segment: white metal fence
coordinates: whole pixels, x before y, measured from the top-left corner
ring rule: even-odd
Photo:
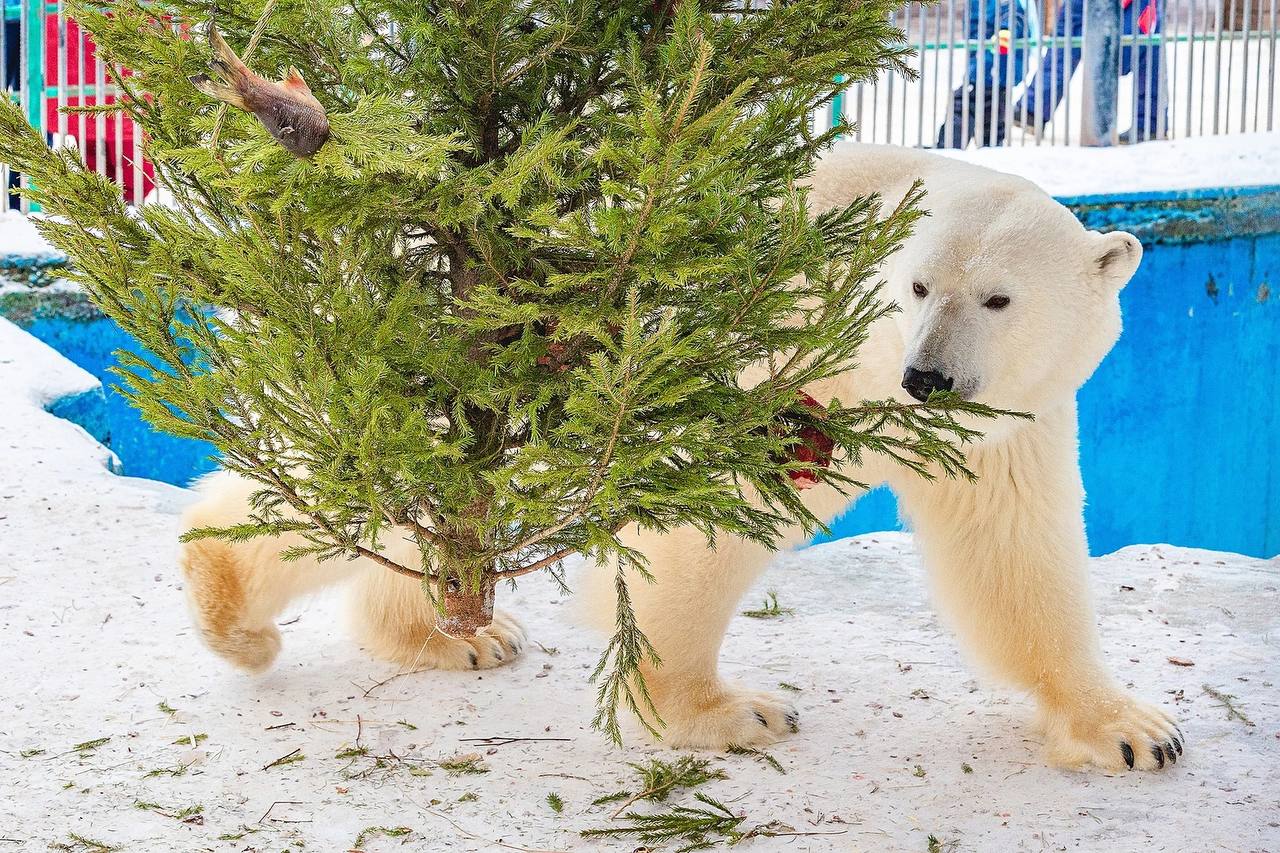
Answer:
[[[818,120],[829,123],[838,109],[857,127],[854,134],[859,140],[913,146],[973,144],[989,145],[1078,144],[1081,138],[1081,105],[1086,74],[1071,61],[1085,42],[1081,14],[1085,0],[944,0],[936,5],[907,4],[894,17],[916,53],[909,63],[918,76],[885,73],[875,83],[856,85]],[[1118,107],[1121,142],[1277,129],[1280,95],[1276,84],[1277,0],[1132,0],[1123,11],[1125,26],[1120,49],[1121,72]]]
[[[1086,38],[1081,21],[1085,0],[943,0],[933,4],[907,3],[893,15],[916,54],[909,62],[916,74],[885,73],[874,83],[855,85],[816,120],[827,125],[840,113],[855,123],[858,140],[916,146],[1079,144],[1086,73],[1075,62]],[[1280,102],[1276,84],[1277,6],[1280,0],[1114,0],[1124,8],[1118,110],[1123,141],[1274,130]],[[113,103],[117,96],[111,72],[96,55],[91,37],[67,16],[64,0],[4,0],[4,25],[0,32],[5,89],[52,145],[74,145],[90,167],[123,186],[127,200],[138,204],[151,189],[151,167],[142,158],[142,134],[127,117],[66,113],[63,108]],[[18,181],[0,164],[0,181],[12,188]]]
[[[110,116],[67,112],[65,108],[111,104],[119,97],[111,74],[128,75],[127,69],[108,69],[97,55],[91,36],[68,17],[64,0],[4,0],[4,26],[0,30],[0,52],[4,65],[4,87],[9,97],[19,103],[34,127],[41,131],[50,144],[76,147],[87,166],[123,186],[127,201],[139,204],[151,189],[151,167],[142,156],[142,134],[133,121],[119,113]],[[0,180],[11,189],[17,186],[20,176],[12,175],[8,166],[0,163]],[[28,211],[26,198],[10,203]]]

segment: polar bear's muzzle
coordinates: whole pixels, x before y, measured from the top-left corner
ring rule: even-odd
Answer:
[[[906,367],[901,385],[912,397],[924,403],[934,391],[951,391],[954,385],[954,379],[935,370],[922,371],[912,367]]]
[[[965,300],[955,295],[943,293],[937,298],[930,297],[921,314],[914,319],[906,339],[901,386],[916,400],[924,403],[934,391],[952,391],[965,400],[973,400],[982,386],[981,343],[984,330],[971,311],[966,310]]]

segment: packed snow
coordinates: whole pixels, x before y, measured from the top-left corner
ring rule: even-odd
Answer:
[[[302,602],[280,618],[286,645],[275,669],[257,678],[236,673],[200,646],[189,622],[175,559],[178,512],[189,496],[184,490],[108,473],[109,453],[80,429],[43,411],[49,400],[93,386],[91,378],[12,325],[0,319],[0,668],[8,685],[0,728],[0,850],[92,849],[94,843],[144,851],[244,850],[635,850],[638,840],[580,838],[581,830],[608,826],[616,805],[592,806],[591,800],[633,785],[631,762],[676,755],[630,732],[625,748],[614,748],[590,728],[594,692],[587,681],[601,639],[576,625],[571,603],[544,578],[529,578],[499,603],[521,615],[535,643],[511,667],[479,673],[405,672],[369,658],[342,632],[338,597]],[[743,840],[743,851],[927,851],[933,835],[942,850],[1274,851],[1280,848],[1280,562],[1157,545],[1135,546],[1092,562],[1103,642],[1119,678],[1179,716],[1189,749],[1178,765],[1159,773],[1068,773],[1042,764],[1026,698],[977,681],[929,607],[918,556],[902,533],[852,538],[782,556],[743,609],[776,588],[785,616],[735,620],[722,655],[726,673],[759,688],[790,689],[802,713],[801,731],[763,756],[706,754],[728,777],[701,788],[745,818],[742,829],[765,825],[784,834]],[[451,773],[440,765],[460,755],[478,757],[477,773]],[[686,792],[669,804],[694,802]]]
[[[33,220],[16,211],[6,210],[0,212],[0,258],[45,261],[61,260],[65,258],[63,254],[48,243],[38,231]]]
[[[1167,191],[1173,186],[1182,191],[1227,187],[1280,186],[1280,132],[1195,137],[1105,148],[1090,148],[1071,146],[1036,146],[939,151],[963,160],[1027,178],[1055,197],[1064,198],[1079,196]]]

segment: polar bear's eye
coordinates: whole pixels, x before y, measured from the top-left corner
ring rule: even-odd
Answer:
[[[997,295],[989,298],[984,304],[986,308],[997,311],[1002,310],[1007,307],[1010,303],[1009,297],[1001,295]]]
[[[919,298],[925,298],[928,294],[928,288],[920,282],[914,282],[912,288],[914,295]]]

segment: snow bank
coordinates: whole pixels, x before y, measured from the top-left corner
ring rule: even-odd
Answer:
[[[507,669],[478,673],[401,673],[364,655],[343,633],[337,603],[329,597],[304,603],[281,617],[286,646],[275,670],[255,679],[235,673],[200,647],[189,624],[174,558],[181,490],[107,474],[99,445],[38,407],[51,394],[85,388],[87,379],[45,348],[0,320],[0,667],[8,687],[0,737],[0,846],[16,852],[72,843],[70,834],[142,851],[350,849],[366,827],[408,828],[405,836],[368,835],[362,850],[493,851],[500,841],[518,849],[633,850],[638,841],[582,841],[579,830],[605,825],[612,810],[589,802],[632,783],[628,762],[670,753],[646,746],[633,731],[627,749],[613,750],[589,727],[593,692],[586,680],[600,640],[572,625],[566,600],[542,578],[530,578],[500,603],[521,614],[536,644]],[[928,606],[918,557],[903,534],[877,534],[816,547],[781,558],[753,599],[772,586],[793,614],[772,620],[736,619],[724,649],[726,674],[765,689],[790,684],[802,714],[801,733],[770,750],[786,774],[751,756],[709,756],[729,777],[705,788],[755,825],[779,820],[805,835],[748,840],[742,851],[926,851],[928,834],[961,850],[1280,850],[1280,672],[1280,563],[1162,546],[1139,546],[1092,562],[1104,645],[1119,678],[1180,716],[1189,751],[1176,767],[1158,774],[1067,773],[1043,766],[1025,699],[977,682]],[[479,753],[488,773],[452,776],[435,763],[460,753]],[[1248,722],[1233,718],[1203,687],[1231,695]],[[564,799],[562,815],[546,805],[549,792]]]
[[[1280,133],[1255,133],[1199,137],[1104,148],[1034,145],[937,152],[1026,178],[1058,198],[1104,194],[1195,190],[1208,188],[1280,185]]]
[[[32,220],[17,211],[6,210],[0,213],[0,263],[23,266],[33,262],[51,262],[65,260],[65,255],[47,242],[37,230]]]
[[[86,371],[67,360],[54,349],[30,336],[8,320],[0,317],[0,399],[6,411],[22,402],[43,407],[62,397],[89,391],[99,387],[99,381]],[[0,222],[0,235],[8,223]]]

